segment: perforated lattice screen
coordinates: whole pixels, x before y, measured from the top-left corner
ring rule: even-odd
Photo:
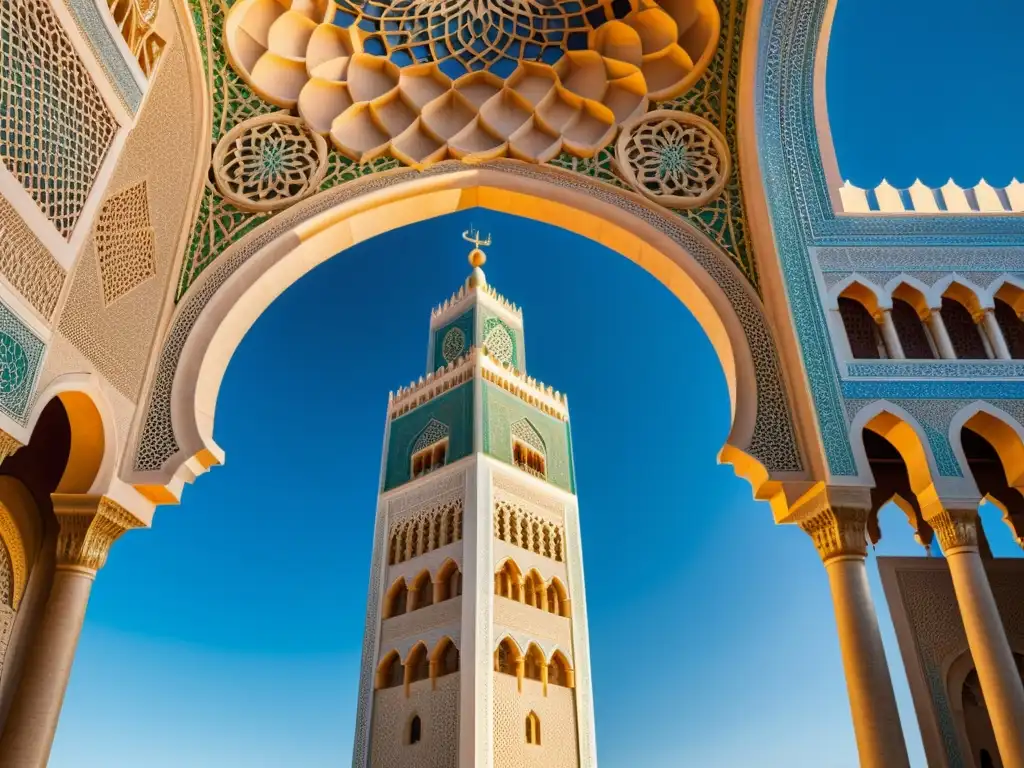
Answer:
[[[69,239],[117,130],[117,124],[55,15],[45,0],[0,0],[0,157],[6,167],[21,183],[62,236]]]

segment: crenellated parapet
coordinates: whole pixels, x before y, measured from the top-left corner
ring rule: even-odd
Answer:
[[[919,180],[906,189],[896,188],[885,180],[873,189],[860,188],[847,181],[838,189],[843,214],[952,214],[956,215],[975,214],[1005,214],[1024,213],[1024,184],[1014,178],[1007,187],[997,188],[982,180],[975,187],[961,188],[951,178],[944,186],[936,188],[929,187]]]
[[[461,308],[464,300],[471,295],[474,290],[479,290],[488,296],[504,309],[522,319],[522,308],[506,299],[489,284],[469,288],[464,284],[447,299],[432,309],[431,316],[432,321],[440,317],[459,313],[451,311],[455,308]]]
[[[519,371],[511,365],[499,360],[484,347],[472,346],[466,354],[389,395],[389,412],[391,420],[397,418],[466,382],[473,376],[476,362],[480,362],[482,378],[491,382],[551,416],[562,421],[568,420],[568,402],[565,394],[542,382]]]

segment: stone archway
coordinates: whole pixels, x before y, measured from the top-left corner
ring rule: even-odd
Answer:
[[[180,301],[163,345],[128,480],[155,503],[176,503],[185,484],[224,458],[212,437],[219,383],[234,350],[258,315],[285,289],[313,267],[358,242],[394,228],[466,208],[481,207],[556,225],[601,243],[635,262],[666,285],[693,313],[717,351],[730,391],[733,424],[719,460],[730,464],[763,495],[769,482],[804,479],[804,471],[775,343],[758,295],[730,259],[693,228],[640,199],[576,176],[505,160],[472,166],[452,161],[437,164],[426,171],[396,170],[317,195],[279,215],[225,252]]]

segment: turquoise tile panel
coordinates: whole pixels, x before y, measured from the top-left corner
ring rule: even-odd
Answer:
[[[543,440],[546,448],[547,480],[569,492],[576,493],[570,446],[569,425],[540,411],[513,395],[488,382],[483,383],[483,415],[484,423],[483,452],[505,463],[512,463],[511,425],[526,417]]]
[[[411,477],[411,459],[414,443],[433,418],[447,427],[449,432],[448,462],[452,462],[471,454],[473,445],[473,382],[471,380],[396,419],[391,423],[387,449],[387,456],[384,477],[383,490],[389,490],[409,481]]]

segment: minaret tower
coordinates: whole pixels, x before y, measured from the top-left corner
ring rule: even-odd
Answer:
[[[490,288],[482,269],[489,240],[471,230],[463,236],[474,245],[469,257],[473,272],[459,290],[431,313],[427,374],[389,397],[368,600],[353,761],[354,768],[587,768],[597,766],[581,546],[567,397],[526,374],[522,311]]]

